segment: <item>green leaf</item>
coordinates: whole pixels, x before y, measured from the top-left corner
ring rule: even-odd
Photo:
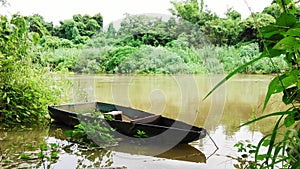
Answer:
[[[33,44],[37,45],[40,41],[40,37],[38,33],[34,32],[32,32],[31,35],[31,37]]]
[[[263,154],[261,155],[257,155],[257,160],[262,161],[260,160],[264,160],[264,159],[269,157],[269,155],[267,154]]]
[[[44,158],[46,156],[41,152],[40,152],[36,154],[38,158]]]
[[[53,148],[57,148],[59,146],[55,143],[50,143],[50,147]]]
[[[272,48],[268,48],[269,50],[268,51],[264,50],[261,55],[263,56],[261,57],[267,57],[272,58],[277,57],[281,55],[287,53],[285,51],[281,50],[273,49],[273,46],[270,47]]]
[[[286,127],[290,127],[291,126],[295,123],[295,118],[294,120],[295,113],[292,113],[288,115],[284,120],[284,124]]]
[[[270,140],[266,140],[268,139],[264,140],[263,144],[262,145],[262,146],[266,147],[270,144]]]
[[[286,105],[290,104],[297,98],[298,94],[298,89],[299,91],[298,87],[295,86],[293,87],[288,88],[283,91],[284,95],[283,94],[282,100]]]
[[[267,38],[267,39],[272,37],[273,36],[277,34],[284,34],[284,32],[286,32],[281,29],[283,28],[277,25],[271,24],[273,25],[268,25],[262,28],[261,28],[260,32],[261,30],[262,36],[263,38]]]
[[[44,143],[40,146],[41,150],[46,151],[48,150],[47,145],[48,144]]]
[[[286,111],[273,113],[265,115],[250,121],[245,123],[240,126],[241,127],[247,125],[248,125],[255,122],[263,119],[268,117],[277,116],[289,114],[294,112],[295,110],[291,111]]]
[[[283,114],[277,121],[273,129],[271,136],[271,138],[267,154],[271,154],[273,149],[274,149],[275,140],[277,135],[277,130],[278,132],[279,125],[281,121],[284,116]],[[265,158],[265,162],[266,161],[270,160],[268,158],[269,158],[268,156],[266,160]]]
[[[284,74],[280,76],[275,77],[270,83],[268,89],[264,104],[263,111],[263,113],[269,100],[271,96],[272,95],[276,93],[282,92],[285,89],[292,85],[297,83],[298,79],[298,76],[300,72],[299,70],[292,70],[291,72],[287,72]]]
[[[7,93],[5,92],[3,96],[3,100],[4,99],[7,97]]]
[[[69,136],[73,134],[73,130],[67,130],[66,132],[65,130],[65,135]]]
[[[22,153],[20,155],[21,160],[22,159],[29,159],[31,157],[29,155]]]
[[[300,47],[300,41],[294,37],[289,37],[291,36],[284,38],[277,43],[273,48],[273,49],[280,50],[285,50],[289,52],[293,52],[294,51]]]
[[[300,28],[292,28],[288,30],[285,34],[287,36],[292,36],[299,37],[300,35]]]
[[[54,152],[51,153],[51,158],[56,159],[60,158],[59,157],[58,153]]]
[[[297,20],[295,16],[290,14],[286,14],[284,13],[277,19],[276,23],[277,25],[287,27],[291,27],[295,24]]]

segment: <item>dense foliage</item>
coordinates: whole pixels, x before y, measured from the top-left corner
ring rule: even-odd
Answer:
[[[13,15],[11,20],[4,16],[0,16],[0,80],[0,122],[1,126],[14,125],[25,125],[45,123],[47,118],[48,118],[47,105],[54,103],[57,99],[56,90],[51,82],[51,77],[47,75],[47,70],[42,68],[37,64],[33,64],[36,60],[33,54],[33,46],[38,43],[39,35],[35,33],[29,33],[26,21],[24,17],[17,15]]]
[[[172,2],[174,7],[170,10],[173,16],[155,17],[157,16],[133,15],[125,14],[125,18],[121,20],[119,27],[116,29],[114,24],[110,23],[107,29],[103,29],[103,19],[100,13],[93,16],[76,14],[70,19],[62,21],[56,26],[43,20],[42,16],[35,14],[36,15],[26,17],[30,31],[39,34],[40,38],[39,46],[43,48],[43,52],[36,56],[38,61],[43,67],[47,67],[56,71],[66,70],[81,73],[197,73],[227,73],[249,61],[259,56],[262,49],[262,42],[258,30],[267,25],[274,23],[278,15],[279,8],[278,4],[273,3],[261,13],[255,13],[245,19],[241,20],[241,14],[231,8],[227,10],[225,18],[221,18],[207,9],[204,8],[203,1],[191,0],[184,2]],[[286,63],[281,59],[274,59],[274,64],[280,67],[275,69],[268,61],[262,60],[257,63],[246,68],[240,73],[273,73],[280,72],[288,67]]]

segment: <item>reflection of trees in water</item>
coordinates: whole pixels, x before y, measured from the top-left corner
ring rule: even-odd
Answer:
[[[69,129],[62,126],[58,126],[52,125],[49,134],[52,140],[56,141],[61,149],[61,154],[67,154],[67,156],[74,158],[78,161],[77,162],[75,166],[72,166],[72,168],[90,168],[103,167],[107,167],[111,166],[113,162],[112,159],[112,151],[108,149],[104,148],[87,145],[79,144],[66,141],[66,137],[64,133],[65,131]]]
[[[0,162],[0,167],[7,168],[16,168],[21,167],[25,168],[39,165],[40,159],[37,159],[37,157],[29,156],[27,161],[25,163],[24,160],[20,158],[23,155],[29,155],[35,151],[39,150],[40,145],[42,145],[45,141],[45,139],[48,134],[48,128],[40,128],[38,129],[23,129],[23,131],[0,131],[0,149],[2,152],[2,156],[1,154],[2,159]]]
[[[75,164],[68,168],[84,168],[107,167],[111,166],[113,162],[112,159],[112,152],[109,150],[97,147],[91,147],[83,145],[72,143],[64,140],[65,136],[63,134],[62,130],[54,130],[48,127],[41,129],[36,129],[24,131],[14,131],[6,132],[0,131],[0,149],[2,152],[0,162],[0,166],[5,169],[6,168],[54,168],[59,165],[60,161],[62,161],[67,155],[69,160],[71,158],[78,160]],[[52,158],[54,153],[58,153],[58,158]],[[45,158],[40,158],[41,151],[43,152]],[[28,155],[28,157],[21,157],[25,155]],[[44,146],[43,151],[40,148]]]
[[[64,146],[63,149],[68,155],[76,157],[77,161],[76,168],[85,168],[104,167],[108,167],[112,165],[113,164],[112,157],[112,151],[105,149],[97,147],[89,147],[81,145],[70,143],[69,144]]]

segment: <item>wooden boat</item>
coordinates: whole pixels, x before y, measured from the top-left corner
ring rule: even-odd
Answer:
[[[157,115],[131,108],[107,103],[97,102],[93,102],[89,103],[65,104],[63,105],[47,106],[51,117],[56,121],[65,125],[72,126],[79,124],[81,120],[88,118],[97,120],[98,119],[90,114],[96,112],[100,112],[106,115],[109,115],[113,118],[105,119],[105,120],[112,128],[116,130],[115,135],[124,139],[128,140],[137,139],[136,136],[139,131],[143,131],[147,137],[142,139],[147,142],[163,144],[178,144],[187,143],[206,137],[206,131],[205,129],[190,125],[186,123],[161,116],[162,115]]]

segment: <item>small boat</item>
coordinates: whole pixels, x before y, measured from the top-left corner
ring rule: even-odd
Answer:
[[[106,103],[100,102],[91,102],[87,103],[68,104],[60,105],[48,106],[49,113],[52,118],[59,123],[72,127],[80,123],[80,121],[87,118],[95,120],[100,119],[96,117],[91,115],[94,112],[100,112],[106,117],[108,117],[104,115],[108,115],[112,118],[104,118],[107,123],[115,130],[114,135],[123,139],[128,140],[141,139],[141,137],[137,138],[137,134],[140,132],[144,133],[143,141],[152,143],[165,144],[184,144],[204,138],[206,135],[206,130],[180,121],[175,120],[159,115],[153,114],[139,110],[128,107]]]

